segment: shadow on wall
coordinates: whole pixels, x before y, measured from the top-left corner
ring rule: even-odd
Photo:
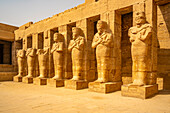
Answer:
[[[158,42],[158,68],[157,66],[158,71],[158,75],[157,82],[159,85],[159,90],[170,90],[170,35],[169,37],[170,31],[170,13],[169,6],[170,8],[170,3],[166,4],[163,5],[159,6],[158,5],[158,10],[157,14],[158,14],[157,24],[158,30],[157,34]]]

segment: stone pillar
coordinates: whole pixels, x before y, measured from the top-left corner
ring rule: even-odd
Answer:
[[[97,52],[98,51],[96,47],[96,54],[98,57],[96,57],[98,61],[97,63],[98,67],[99,68],[100,68],[100,66],[99,66],[100,64],[102,69],[97,69],[98,71],[98,80],[94,82],[90,83],[89,84],[89,90],[92,91],[100,92],[104,93],[108,93],[113,92],[119,90],[120,90],[122,82],[121,83],[121,78],[120,71],[121,63],[117,65],[116,66],[116,59],[118,59],[120,57],[121,53],[119,50],[116,44],[119,42],[117,42],[117,38],[115,38],[115,34],[113,37],[112,33],[113,34],[112,32],[116,30],[114,29],[118,26],[115,27],[115,21],[114,23],[115,17],[114,13],[110,14],[113,16],[109,18],[109,14],[107,13],[105,13],[101,15],[101,20],[105,20],[103,22],[103,26],[105,22],[106,23],[108,24],[105,24],[105,34],[111,41],[107,49],[109,49],[109,55],[107,60],[106,60],[106,57],[102,56],[101,55],[100,59]],[[104,78],[101,76],[106,75],[107,77],[108,78]],[[110,61],[108,63],[107,61],[108,59]],[[97,32],[95,36],[94,39],[97,35]],[[101,65],[100,63],[99,63],[101,59]],[[104,64],[102,61],[102,60],[104,60]],[[93,45],[96,43],[92,43]],[[117,54],[114,53],[117,52]],[[105,54],[104,53],[100,53],[103,54]],[[93,42],[95,42],[94,40]],[[100,51],[102,52],[102,50]],[[118,53],[119,51],[120,53]],[[110,24],[111,23],[113,24]],[[116,67],[117,66],[117,69]]]
[[[83,71],[85,72],[84,68],[83,67],[84,57],[85,40],[83,34],[84,36],[82,29],[81,29],[77,27],[73,27],[72,30],[72,40],[70,40],[69,44],[68,49],[71,53],[72,61],[72,66],[73,78],[70,80],[66,80],[65,83],[65,87],[68,88],[79,90],[79,89],[83,89],[88,87],[88,84],[86,80],[85,82],[85,78],[83,72]]]
[[[63,56],[64,50],[64,36],[62,34],[58,33],[54,33],[53,39],[54,41],[54,43],[50,52],[51,54],[52,56],[53,54],[53,60],[54,66],[53,64],[55,74],[54,77],[47,80],[47,85],[56,87],[60,87],[64,86],[64,80],[63,65],[64,61],[63,63],[64,56],[63,58],[64,54]]]
[[[17,56],[18,60],[17,58],[18,66],[18,75],[16,76],[14,76],[13,80],[16,82],[22,82],[22,77],[26,75],[25,70],[26,57],[25,50],[21,49],[19,51],[18,49]]]
[[[68,45],[71,39],[71,27],[67,25],[62,25],[64,26],[60,26],[59,29],[59,33],[61,33],[64,37],[64,54],[63,52],[64,56],[63,70],[64,78],[67,79],[71,79],[72,77],[72,65],[71,54],[72,53],[68,52]]]
[[[129,32],[130,40],[132,44],[131,50],[132,54],[133,67],[132,72],[132,84],[122,86],[122,95],[124,96],[128,96],[140,98],[145,99],[158,93],[158,85],[156,84],[157,64],[157,39],[156,35],[157,31],[157,21],[156,23],[157,12],[156,5],[153,0],[150,0],[136,4],[133,6],[134,18],[134,26],[129,29]],[[139,41],[136,46],[136,40],[140,40]],[[135,30],[136,34],[133,34]],[[140,35],[136,35],[139,34],[140,32]],[[134,91],[135,88],[135,93]]]
[[[36,78],[33,79],[33,84],[38,85],[46,85],[47,83],[48,73],[48,69],[49,55],[49,48],[45,47],[47,48],[42,49],[38,49],[37,51],[39,66],[39,71],[40,75]]]
[[[36,64],[35,66],[36,62],[35,59],[36,61],[36,49],[32,48],[28,48],[26,52],[27,60],[28,74],[25,78],[24,76],[22,81],[25,83],[33,83],[33,77],[35,77],[35,75],[36,69],[35,71],[36,67],[35,68]]]

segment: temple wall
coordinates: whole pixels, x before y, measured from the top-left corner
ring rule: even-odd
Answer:
[[[86,80],[90,81],[94,81],[97,77],[95,53],[95,50],[91,48],[92,40],[95,33],[95,28],[94,26],[96,21],[101,20],[108,22],[108,28],[114,35],[114,42],[112,61],[113,63],[112,68],[115,74],[113,81],[123,81],[124,84],[128,84],[132,82],[131,74],[130,70],[132,69],[128,66],[132,66],[130,59],[130,53],[127,59],[125,58],[123,62],[127,62],[123,68],[122,63],[122,57],[126,56],[126,49],[122,54],[122,48],[124,45],[124,48],[129,47],[127,50],[128,54],[130,51],[130,45],[125,45],[128,43],[122,43],[122,16],[132,12],[132,24],[135,24],[134,20],[134,16],[137,11],[145,11],[147,21],[153,26],[152,41],[151,64],[150,71],[151,71],[150,75],[157,76],[157,67],[158,69],[158,76],[162,78],[169,76],[169,66],[168,62],[169,58],[168,48],[169,50],[169,29],[168,24],[169,10],[168,8],[169,4],[158,6],[151,0],[119,0],[121,1],[113,0],[100,0],[95,2],[95,0],[86,0],[85,3],[61,13],[57,14],[53,16],[35,23],[30,22],[25,24],[15,31],[15,41],[23,40],[22,47],[26,50],[31,47],[37,49],[49,47],[50,51],[53,43],[53,35],[56,31],[60,33],[65,37],[64,48],[64,64],[63,68],[64,72],[64,76],[67,78],[71,78],[72,72],[72,68],[71,53],[67,50],[69,42],[71,39],[72,34],[71,29],[73,27],[78,27],[82,29],[85,40],[85,48],[83,62],[83,74]],[[52,77],[54,73],[53,66],[53,59],[51,54],[50,54],[48,67],[49,77]],[[164,89],[169,89],[169,84],[158,78],[158,83],[161,88],[161,84],[165,83],[166,88]],[[126,41],[128,41],[129,36],[126,36]],[[38,66],[37,68],[37,74],[38,72]],[[164,79],[168,81],[170,79]],[[43,44],[41,43],[43,40]]]
[[[169,83],[170,79],[170,35],[169,37],[170,31],[169,32],[170,28],[170,11],[169,6],[170,8],[170,3],[166,3],[168,4],[159,5],[158,8],[158,12],[157,10],[158,15],[157,18],[158,18],[157,22],[158,30],[157,34],[158,38],[158,82],[161,84],[159,88],[161,89],[170,90],[170,81]]]

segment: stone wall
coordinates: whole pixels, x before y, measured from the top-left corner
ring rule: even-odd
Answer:
[[[16,54],[15,56],[16,52],[16,49],[17,47],[15,43],[14,42],[14,30],[18,29],[18,27],[13,26],[0,23],[0,61],[1,59],[0,64],[0,81],[11,80],[12,80],[13,76],[17,74],[16,71],[17,71],[17,67]]]
[[[168,4],[159,5],[158,7],[157,14],[158,12],[157,21],[158,30],[157,34],[158,38],[158,44],[159,42],[158,47],[158,82],[160,85],[160,89],[170,90],[170,81],[169,83],[170,79],[170,35],[169,37],[170,31],[170,3],[166,3]]]

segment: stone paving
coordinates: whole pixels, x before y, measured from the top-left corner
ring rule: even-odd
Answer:
[[[170,92],[166,91],[167,92],[161,92],[157,95],[149,99],[144,100],[135,98],[121,96],[121,92],[119,91],[112,93],[108,94],[104,94],[93,92],[89,92],[88,89],[80,90],[76,91],[76,90],[67,89],[63,87],[59,88],[57,88],[46,86],[40,86],[31,84],[27,84],[14,82],[0,82],[0,113],[170,113]]]

